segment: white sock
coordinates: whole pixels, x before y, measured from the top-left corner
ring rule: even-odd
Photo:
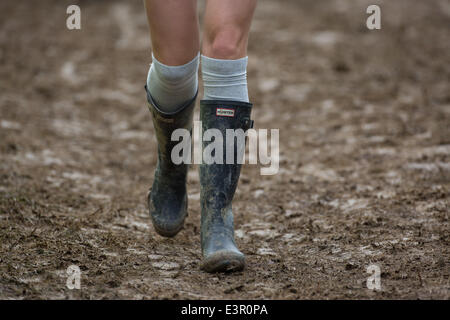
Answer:
[[[235,60],[227,60],[211,58],[201,55],[202,73],[204,91],[204,95],[203,99],[208,100],[231,100],[245,102],[249,102],[247,83],[247,67],[248,57]]]
[[[149,92],[159,108],[163,111],[168,112],[172,112],[177,111],[178,108],[193,98],[197,92],[198,88],[198,82],[199,54],[191,61],[186,64],[178,66],[168,66],[156,60],[152,53],[153,61],[149,70],[147,80],[147,84]]]

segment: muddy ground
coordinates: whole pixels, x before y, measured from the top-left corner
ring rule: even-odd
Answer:
[[[448,299],[450,295],[449,211],[450,165],[450,6],[448,0],[340,1],[291,0],[279,1],[260,0],[252,29],[249,50],[249,87],[256,128],[280,128],[280,171],[274,176],[260,176],[260,166],[248,165],[243,170],[234,203],[237,244],[247,256],[247,270],[236,274],[206,274],[199,269],[200,255],[199,226],[199,180],[196,165],[190,169],[188,185],[190,208],[185,228],[172,240],[156,235],[147,213],[146,194],[152,182],[156,159],[156,144],[143,88],[150,60],[150,46],[142,1],[36,1],[0,1],[0,298],[101,299],[181,298],[196,299],[356,299]],[[82,30],[70,32],[65,26],[67,4],[78,3],[82,11]],[[365,25],[368,4],[382,5],[382,30],[369,31]],[[366,289],[367,267],[373,263],[381,269],[381,291]],[[82,270],[80,291],[66,288],[66,268],[75,264]]]

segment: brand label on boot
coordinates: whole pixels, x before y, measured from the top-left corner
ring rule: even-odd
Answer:
[[[217,108],[216,111],[216,116],[233,117],[234,117],[235,111],[234,109],[228,108]]]

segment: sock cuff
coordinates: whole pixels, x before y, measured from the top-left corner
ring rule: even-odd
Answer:
[[[238,59],[234,60],[220,59],[212,58],[202,55],[201,54],[202,73],[205,74],[221,75],[232,76],[238,76],[245,75],[247,71],[248,56]]]
[[[247,69],[248,57],[232,60],[210,58],[202,55],[201,58],[204,95],[204,100],[230,100],[246,102],[249,102],[247,83]]]
[[[173,66],[166,65],[157,60],[152,53],[152,64],[151,66],[158,75],[160,79],[170,83],[177,83],[186,79],[198,73],[199,66],[200,60],[200,53],[198,53],[194,59],[183,65]]]

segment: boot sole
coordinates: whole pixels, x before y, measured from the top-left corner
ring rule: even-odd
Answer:
[[[171,230],[167,230],[159,228],[157,226],[154,222],[153,220],[153,226],[156,232],[160,235],[166,237],[173,237],[179,233],[180,232],[184,225],[184,220],[183,222],[180,226],[175,229]]]
[[[219,251],[210,255],[202,261],[201,269],[205,271],[210,273],[221,272],[234,272],[243,270],[245,266],[245,257],[241,254],[231,251]]]

